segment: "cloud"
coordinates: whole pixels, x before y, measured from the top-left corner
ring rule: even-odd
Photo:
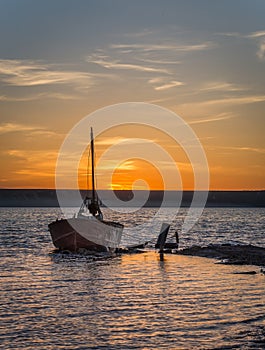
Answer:
[[[265,103],[265,95],[246,95],[244,96],[226,96],[222,98],[216,99],[208,99],[203,100],[203,96],[199,98],[201,99],[193,102],[186,102],[181,104],[173,105],[172,108],[178,110],[178,113],[189,113],[190,117],[197,116],[202,119],[192,119],[188,124],[198,124],[210,122],[217,122],[223,120],[239,116],[231,112],[231,108],[235,108],[237,107],[244,110],[244,105],[258,103]]]
[[[263,31],[259,31],[253,32],[246,36],[247,38],[256,39],[258,42],[258,49],[256,53],[257,56],[262,62],[265,58],[265,30],[261,30]]]
[[[258,49],[256,53],[257,57],[262,61],[265,60],[265,30],[262,30],[258,31],[252,32],[248,34],[232,33],[219,33],[219,35],[229,36],[242,38],[254,40],[256,41],[258,45]]]
[[[122,144],[131,145],[139,145],[146,144],[146,141],[142,139],[134,138],[128,138],[122,137],[116,136],[118,137],[107,137],[100,139],[96,141],[97,146],[111,146],[116,145],[122,143]],[[149,141],[156,143],[158,141],[154,139],[149,139]]]
[[[265,100],[265,95],[251,95],[247,96],[237,97],[226,98],[222,99],[212,100],[205,102],[207,105],[224,104],[230,104],[235,105],[240,104],[247,104],[259,102],[264,102]]]
[[[118,143],[123,142],[125,139],[122,137],[117,136],[115,137],[107,137],[99,139],[96,140],[97,146],[111,146]]]
[[[116,60],[106,59],[106,56],[102,56],[98,58],[94,58],[93,56],[89,56],[87,59],[88,62],[97,64],[105,68],[110,69],[114,69],[129,70],[152,73],[162,73],[169,74],[168,70],[163,68],[157,68],[143,65],[128,63],[123,63],[118,60]]]
[[[19,102],[24,101],[29,101],[37,99],[35,98],[37,97],[33,95],[29,96],[20,97],[12,96],[0,95],[0,101],[7,102],[15,102],[15,101]]]
[[[81,99],[80,95],[75,94],[71,94],[55,92],[48,92],[46,93],[31,94],[24,96],[14,96],[0,95],[0,101],[7,102],[24,102],[37,100],[42,99],[53,99],[66,100]]]
[[[189,122],[190,126],[192,124],[199,124],[212,122],[216,122],[229,119],[236,117],[230,114],[224,113],[222,113],[215,116],[213,116],[206,118],[199,119],[193,120]]]
[[[148,82],[152,84],[156,84],[157,86],[154,87],[155,90],[160,91],[167,90],[172,88],[177,87],[184,85],[186,85],[182,82],[180,81],[170,80],[172,81],[165,82],[164,78],[158,77],[156,78],[150,79]],[[158,84],[160,85],[157,85]]]
[[[203,107],[201,106],[207,107],[211,106],[226,105],[226,106],[233,105],[238,105],[255,103],[260,102],[264,102],[265,100],[265,95],[250,95],[248,96],[237,96],[224,98],[218,99],[209,100],[195,103],[190,105],[198,107]]]
[[[181,61],[177,60],[173,60],[161,59],[163,58],[159,59],[153,59],[149,58],[151,59],[145,58],[138,58],[138,60],[146,63],[156,64],[165,65],[173,65],[182,63]]]
[[[258,153],[265,154],[265,149],[263,148],[247,147],[238,147],[237,149],[241,151],[245,151]],[[234,149],[236,149],[235,147]]]
[[[137,32],[127,33],[123,34],[124,37],[133,38],[140,38],[148,36],[154,34],[154,31],[152,30],[145,29],[139,32]]]
[[[185,44],[176,45],[174,44],[113,44],[110,46],[113,50],[114,49],[138,50],[144,52],[160,51],[183,52],[189,52],[200,51],[208,49],[213,47],[213,43],[211,42],[203,42],[205,43],[197,44],[189,44],[191,45]]]
[[[11,157],[15,157],[21,159],[25,162],[25,166],[27,166],[31,163],[33,167],[37,163],[45,163],[48,169],[51,164],[51,160],[57,161],[56,160],[58,155],[58,151],[56,150],[47,151],[41,150],[31,150],[30,152],[27,150],[15,149],[11,149],[4,152],[4,153]]]
[[[238,91],[243,91],[248,90],[244,87],[240,86],[236,84],[229,83],[227,82],[218,81],[216,82],[209,82],[200,88],[200,91],[225,91],[229,92]]]
[[[31,126],[27,126],[19,124],[13,123],[4,123],[0,125],[0,134],[8,133],[11,132],[15,132],[20,131],[18,132],[29,131],[36,130],[36,127]]]
[[[240,33],[236,32],[220,32],[222,33],[217,33],[217,35],[231,37],[240,37],[241,35]]]
[[[184,83],[179,81],[170,81],[169,83],[159,86],[155,87],[155,90],[161,91],[162,90],[168,90],[168,89],[184,85]]]
[[[230,146],[226,147],[220,147],[223,149],[231,150],[235,151],[248,152],[252,152],[261,154],[265,154],[265,149],[263,148],[251,147],[239,146],[237,147]]]
[[[265,58],[265,38],[261,43],[260,41],[258,52],[257,50],[257,55],[260,60],[264,60]]]
[[[265,30],[262,30],[258,31],[252,32],[248,34],[244,34],[237,32],[227,32],[217,33],[217,35],[220,35],[229,37],[233,37],[250,38],[257,38],[264,37],[265,35]]]
[[[6,151],[5,150],[5,154],[16,159],[16,163],[17,167],[16,170],[14,170],[12,175],[18,175],[19,177],[16,181],[22,182],[24,176],[28,181],[31,179],[35,182],[37,177],[43,180],[44,177],[53,178],[55,169],[54,169],[57,156],[58,156],[57,149],[56,151],[34,150],[29,151],[16,149],[11,149]]]
[[[169,75],[172,73],[167,66],[171,66],[182,62],[176,59],[176,53],[186,53],[205,50],[213,47],[213,42],[206,42],[195,44],[180,44],[170,43],[164,44],[142,43],[110,44],[105,50],[99,49],[91,55],[87,56],[87,62],[96,64],[107,69],[128,70],[150,73],[160,73]],[[149,35],[147,31],[144,36]],[[138,38],[142,38],[140,34]],[[170,88],[165,86],[165,89]]]
[[[55,68],[58,67],[54,64],[45,64],[39,61],[25,60],[5,60],[1,59],[0,62],[0,80],[5,83],[12,86],[26,86],[28,87],[33,86],[57,84],[70,84],[92,86],[96,77],[99,77],[103,75],[100,75],[87,72],[68,70],[59,70]]]
[[[45,128],[37,126],[31,125],[26,125],[15,123],[4,123],[0,124],[0,134],[3,134],[15,132],[28,132],[33,133],[38,135],[42,135],[51,136],[57,135],[55,132],[48,130]]]
[[[163,98],[151,99],[143,101],[143,102],[155,104],[162,104],[169,101],[174,100],[174,97],[170,96],[170,97]]]
[[[265,35],[265,30],[261,30],[263,31],[259,31],[253,32],[246,36],[246,37],[251,38],[255,38],[264,37]]]
[[[117,167],[117,161],[115,160],[106,160],[100,164],[97,168],[97,172],[99,173],[103,171],[123,171],[136,170],[137,168],[137,167],[134,160],[126,160],[126,161],[122,163]]]

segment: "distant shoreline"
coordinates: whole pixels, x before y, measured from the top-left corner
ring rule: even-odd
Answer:
[[[59,206],[56,194],[56,190],[52,189],[0,189],[0,207],[59,207]],[[237,191],[209,191],[206,207],[265,207],[265,190],[241,191]],[[189,207],[192,202],[194,191],[166,191],[168,200],[166,206],[171,207],[178,206],[180,202],[182,207]],[[163,201],[164,192],[158,190],[156,191],[135,191],[136,195],[140,203],[144,203],[143,207],[160,207]],[[64,197],[66,206],[73,207],[80,207],[80,196],[76,190],[60,190],[61,195]],[[126,206],[133,199],[133,195],[132,191],[124,190],[119,191],[115,191],[117,198],[122,202],[122,206]],[[99,190],[98,193],[103,202],[109,200],[112,191],[103,190]],[[86,195],[88,191],[82,190],[80,191],[82,198]],[[138,206],[138,202],[136,201],[134,206]],[[203,193],[203,191],[198,191],[199,193]]]

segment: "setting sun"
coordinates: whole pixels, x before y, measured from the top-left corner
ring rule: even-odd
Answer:
[[[137,159],[133,159],[125,162],[118,167],[114,172],[112,178],[112,182],[109,187],[113,190],[130,190],[134,189],[139,190],[147,190],[151,189],[156,190],[164,188],[163,180],[158,170],[151,164],[146,161]]]

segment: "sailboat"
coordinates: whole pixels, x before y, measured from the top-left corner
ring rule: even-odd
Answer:
[[[67,250],[73,252],[78,252],[85,249],[92,252],[114,252],[119,246],[121,240],[123,229],[123,225],[119,223],[110,221],[105,221],[100,207],[100,202],[95,187],[94,153],[94,143],[93,130],[91,127],[91,137],[90,146],[91,150],[92,182],[92,195],[85,197],[78,212],[74,217],[66,219],[62,219],[54,221],[48,225],[54,246],[60,250]]]

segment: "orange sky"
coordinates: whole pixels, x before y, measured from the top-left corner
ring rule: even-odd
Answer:
[[[0,115],[1,165],[0,188],[55,188],[56,160],[63,141],[73,127],[88,114],[109,105],[134,101],[153,103],[177,114],[192,128],[203,146],[209,164],[210,190],[244,190],[265,189],[265,117],[265,34],[264,17],[265,3],[256,1],[250,6],[225,0],[220,7],[217,2],[194,2],[191,8],[186,2],[154,1],[151,8],[145,2],[113,3],[111,10],[105,3],[97,2],[66,2],[63,7],[54,5],[52,1],[38,2],[30,5],[15,1],[0,3]],[[194,170],[185,152],[177,143],[164,133],[139,127],[124,127],[103,132],[96,139],[97,163],[102,154],[116,142],[126,140],[128,149],[140,149],[133,139],[138,138],[145,139],[160,145],[174,160],[175,164],[154,166],[149,159],[141,160],[139,156],[126,158],[125,154],[114,153],[116,165],[120,157],[121,161],[110,180],[110,165],[114,159],[99,165],[96,171],[98,188],[105,189],[114,188],[126,189],[132,186],[136,188],[169,189],[194,189]],[[80,161],[79,183],[82,188],[86,186],[86,153]],[[175,169],[177,165],[182,183],[176,181]],[[168,176],[168,184],[163,183],[163,170]]]

